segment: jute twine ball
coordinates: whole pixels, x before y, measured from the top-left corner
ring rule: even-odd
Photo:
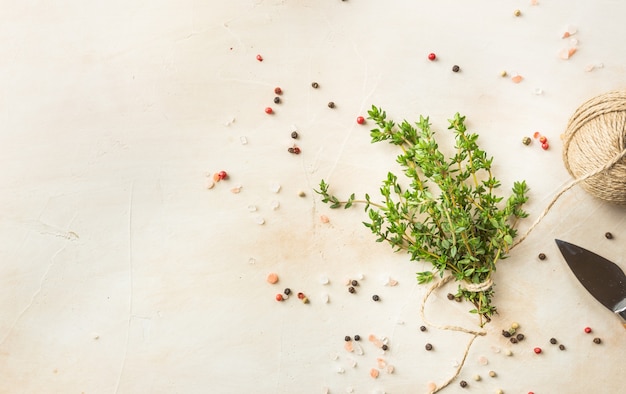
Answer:
[[[579,107],[570,119],[563,137],[563,161],[570,175],[579,180],[582,187],[592,195],[608,202],[622,205],[626,205],[626,90],[609,92],[590,99]]]

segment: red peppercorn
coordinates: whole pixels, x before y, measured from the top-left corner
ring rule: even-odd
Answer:
[[[533,138],[537,139],[540,135],[540,134],[538,131],[534,132],[533,137]]]
[[[358,116],[356,120],[358,124],[362,125],[363,123],[364,125],[365,121],[364,117],[360,116]]]
[[[436,59],[436,55],[435,53],[431,53],[428,55],[428,59],[432,61],[434,61]]]
[[[539,139],[539,142],[543,143],[542,144],[547,142],[547,138],[545,136],[541,136]]]
[[[275,298],[276,298],[276,301],[283,301],[283,299],[284,299],[282,294],[277,294]]]
[[[585,333],[591,333],[592,331],[593,330],[589,327],[585,327],[584,330]]]
[[[265,110],[266,113],[269,114],[273,114],[273,109],[270,107],[266,107]]]
[[[263,58],[259,53],[256,57],[256,59],[260,62],[264,61],[263,60]]]
[[[225,171],[222,171],[218,172],[218,178],[221,180],[225,179],[229,176],[228,175]]]
[[[535,346],[534,351],[536,354],[540,354],[542,351],[543,350],[539,347],[536,347]]]
[[[299,154],[301,153],[301,149],[299,147],[295,146],[293,148],[293,153],[295,154]]]
[[[281,95],[282,93],[282,89],[280,87],[276,87],[274,90],[274,93],[278,95]]]
[[[300,300],[301,298],[301,300],[305,298],[305,297],[304,293],[300,292],[297,294],[297,296]]]
[[[547,150],[549,149],[549,145],[546,141],[545,143],[542,143],[541,147],[543,150]]]

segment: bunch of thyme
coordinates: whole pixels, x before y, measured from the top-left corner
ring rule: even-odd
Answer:
[[[489,281],[499,260],[506,258],[517,232],[515,228],[518,219],[528,216],[521,206],[528,200],[526,181],[514,183],[510,197],[504,202],[494,191],[502,185],[492,174],[492,159],[477,145],[478,135],[466,131],[465,117],[456,113],[448,128],[454,131],[456,154],[447,159],[439,149],[428,119],[421,116],[415,127],[405,120],[399,126],[389,119],[382,109],[373,106],[368,115],[378,126],[370,132],[372,143],[384,141],[399,146],[402,152],[397,159],[410,183],[406,189],[401,186],[396,175],[389,172],[380,189],[383,200],[379,203],[372,202],[368,193],[363,200],[356,200],[354,194],[344,201],[329,193],[329,185],[322,179],[317,192],[331,208],[348,208],[355,203],[363,203],[371,221],[363,223],[377,236],[377,242],[387,241],[395,251],[405,250],[413,261],[424,261],[432,263],[432,270],[417,273],[418,283],[430,283],[437,272],[442,278],[447,270],[456,280],[476,285]],[[456,296],[470,301],[475,307],[470,312],[479,315],[481,327],[497,311],[491,301],[494,293],[492,287],[478,291],[470,291],[459,285]]]

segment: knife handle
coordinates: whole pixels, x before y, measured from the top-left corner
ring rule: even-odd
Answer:
[[[623,326],[626,330],[626,309],[621,309],[623,310],[617,311],[614,313],[617,315],[621,318]]]

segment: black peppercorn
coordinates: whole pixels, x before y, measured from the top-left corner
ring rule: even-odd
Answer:
[[[458,65],[454,65],[452,69],[453,72],[457,72],[461,69],[460,68]]]
[[[331,102],[328,103],[328,107],[332,109],[333,108],[335,107],[335,103],[331,101]]]
[[[288,152],[291,153],[295,153],[295,151],[293,147],[289,147],[291,148],[288,148]]]
[[[608,239],[612,239],[613,237],[612,233],[608,232],[607,233],[606,231],[605,236]]]
[[[372,297],[373,301],[379,301],[380,299],[381,298],[377,295],[373,295]]]
[[[291,138],[296,139],[298,138],[298,134],[297,131],[293,131],[291,134]]]
[[[348,289],[349,292],[351,293],[355,293],[356,289],[355,291],[354,287],[350,286]]]
[[[277,95],[277,97],[275,97],[273,101],[274,101],[275,105],[276,104],[280,103],[280,99]]]
[[[558,341],[554,338],[551,338],[550,341],[551,344],[556,344],[557,342]]]
[[[525,338],[523,334],[519,333],[521,334],[517,334],[516,339],[519,341],[525,340],[523,339]]]
[[[546,255],[544,253],[540,253],[538,256],[538,257],[540,260],[544,260],[546,259]]]
[[[426,326],[422,326],[424,325],[420,326],[420,331],[421,331],[423,332],[427,330]]]
[[[468,386],[468,383],[464,380],[462,380],[459,382],[460,386],[464,388]]]
[[[356,341],[360,341],[360,335],[354,335],[354,340]]]
[[[352,280],[351,283],[352,286],[358,286],[358,281],[356,280]]]
[[[432,350],[433,348],[432,344],[428,343],[425,345],[425,349],[428,351]]]
[[[448,292],[447,297],[450,300],[454,300],[455,298],[454,294],[450,293],[449,294]]]
[[[291,293],[291,289],[289,288],[285,288],[284,290],[284,294],[286,295],[290,295]]]
[[[514,344],[518,343],[518,341],[516,337],[510,337],[510,342]]]
[[[346,336],[345,335],[344,340],[347,342],[351,341],[351,337],[350,336]]]
[[[600,338],[597,337],[593,339],[593,342],[596,344],[600,344],[602,342]]]
[[[317,89],[319,86],[320,85],[316,82],[314,82],[310,85],[314,88]]]
[[[388,346],[383,344],[381,348],[382,348],[383,352],[384,351],[388,350]]]
[[[506,330],[502,330],[502,334],[503,336],[508,338],[509,336],[510,338],[511,334],[510,332]]]
[[[565,346],[561,344],[560,346],[559,344],[559,349],[561,350],[565,350]]]

